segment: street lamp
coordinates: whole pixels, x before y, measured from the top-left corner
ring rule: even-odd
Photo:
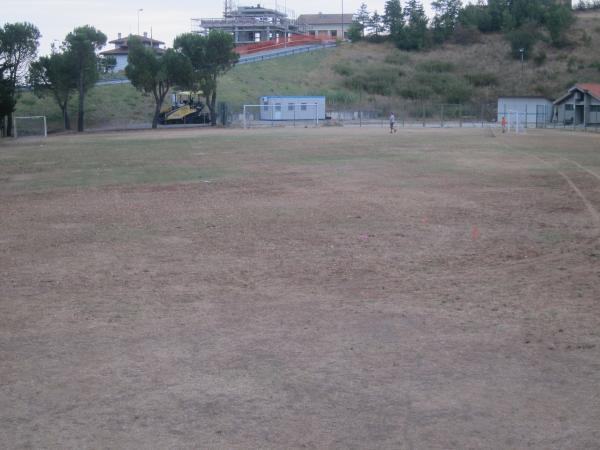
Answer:
[[[345,37],[344,34],[344,4],[343,0],[341,0],[341,41],[343,42]]]
[[[521,61],[521,77],[522,79],[524,68],[524,58],[525,48],[521,48],[519,49]]]
[[[284,39],[284,48],[287,48],[287,43],[289,27],[289,19],[287,9],[287,0],[285,0],[284,5],[285,22]]]
[[[137,34],[139,37],[140,33],[140,12],[144,11],[143,10],[141,7],[137,12]]]

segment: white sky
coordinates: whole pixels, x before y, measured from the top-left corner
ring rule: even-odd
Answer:
[[[61,41],[75,26],[92,25],[106,34],[109,41],[117,38],[118,31],[125,35],[130,33],[137,34],[137,12],[141,7],[140,18],[140,34],[145,31],[149,33],[152,26],[153,37],[163,41],[170,46],[177,35],[191,30],[190,18],[211,17],[221,17],[223,8],[223,0],[210,1],[206,0],[133,0],[2,0],[2,13],[0,24],[27,21],[36,25],[42,34],[41,44],[39,51],[41,55],[49,53],[51,44],[55,40]],[[296,15],[322,12],[327,13],[341,13],[342,0],[328,1],[316,0],[262,0],[261,5],[273,7],[277,1],[280,9],[286,7],[295,11]],[[354,13],[359,7],[362,0],[343,0],[344,13]],[[370,11],[377,10],[382,13],[385,0],[366,0]],[[259,0],[239,0],[240,5],[252,5],[260,2]]]

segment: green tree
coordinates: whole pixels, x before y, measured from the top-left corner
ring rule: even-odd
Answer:
[[[385,26],[383,22],[382,16],[380,16],[376,10],[375,10],[371,16],[370,21],[370,25],[374,35],[378,36],[385,31]]]
[[[16,103],[16,99],[14,95],[13,96],[14,90],[10,86],[9,80],[4,77],[4,69],[0,68],[0,136],[5,136],[3,135],[11,130],[4,130],[4,118],[10,115],[14,110]]]
[[[100,50],[105,44],[107,39],[105,34],[91,26],[88,25],[76,28],[66,36],[64,43],[65,50],[71,55],[71,60],[77,73],[77,88],[79,96],[78,100],[78,121],[77,128],[79,132],[84,131],[84,101],[87,91],[94,86],[99,77],[98,72],[98,57],[96,52]]]
[[[407,22],[401,39],[396,42],[399,48],[407,50],[420,50],[427,47],[429,43],[428,19],[425,13],[423,5],[419,0],[409,0],[404,7],[404,14]]]
[[[521,59],[521,49],[523,54],[523,59],[527,59],[531,56],[535,44],[539,36],[535,29],[535,24],[527,24],[518,29],[512,30],[505,35],[511,46],[511,53],[514,59]]]
[[[509,13],[509,4],[508,0],[488,0],[487,6],[487,10],[489,15],[489,28],[483,32],[493,32],[502,30],[505,26],[506,14]]]
[[[572,11],[563,5],[553,4],[546,12],[544,19],[545,25],[549,32],[552,44],[556,47],[563,47],[566,43],[565,33],[571,26],[575,20]]]
[[[211,117],[211,123],[214,127],[217,123],[218,112],[216,106],[218,78],[232,68],[239,61],[239,56],[234,50],[234,40],[230,34],[222,31],[213,30],[206,36],[200,36],[192,33],[188,33],[177,36],[174,42],[174,48],[187,57],[191,62],[193,69],[193,79],[195,87],[203,92]]]
[[[461,0],[437,0],[430,3],[435,14],[433,21],[433,35],[434,39],[437,43],[441,43],[447,40],[453,33],[457,23],[459,13],[462,7]]]
[[[67,52],[54,52],[49,56],[41,57],[30,65],[29,82],[32,87],[35,94],[40,97],[51,95],[58,105],[62,113],[64,126],[65,130],[70,130],[70,118],[68,112],[68,103],[72,95],[77,90],[78,75],[75,64],[72,60],[72,55]]]
[[[6,132],[7,135],[12,135],[12,115],[18,96],[16,88],[19,83],[25,81],[27,70],[29,63],[35,59],[41,35],[39,31],[35,25],[28,23],[6,23],[0,30],[0,119],[8,115],[8,120]]]
[[[387,0],[384,9],[383,22],[392,39],[396,36],[400,35],[404,26],[404,17],[401,5],[399,0]]]
[[[458,23],[467,29],[478,29],[480,32],[485,33],[493,31],[492,18],[490,12],[490,10],[486,4],[479,2],[476,4],[469,4],[460,10],[457,19]]]
[[[364,26],[356,21],[353,21],[350,25],[348,29],[348,37],[351,42],[356,42],[361,40],[362,39],[364,30]]]
[[[368,10],[366,3],[361,3],[361,4],[355,15],[354,20],[359,23],[362,27],[362,37],[364,38],[366,30],[370,25],[371,16]]]
[[[148,46],[144,46],[140,39],[130,36],[128,43],[129,48],[128,63],[125,69],[125,73],[135,88],[146,94],[152,94],[155,101],[155,107],[152,124],[153,129],[157,128],[160,113],[163,102],[171,87],[178,85],[186,87],[192,85],[192,76],[193,70],[192,65],[188,57],[172,49],[169,49],[161,56]]]

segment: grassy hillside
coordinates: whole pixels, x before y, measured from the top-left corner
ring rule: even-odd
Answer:
[[[152,118],[154,100],[149,96],[144,96],[129,84],[98,86],[90,90],[85,99],[85,119],[86,127],[97,128],[111,128],[126,127],[150,123]],[[40,99],[30,92],[25,92],[21,96],[17,105],[16,115],[46,115],[47,117],[49,131],[55,131],[62,130],[62,116],[60,110],[51,96],[44,97]],[[77,110],[77,95],[71,99],[69,106],[72,128],[76,130]]]
[[[472,103],[495,102],[499,95],[541,95],[554,98],[566,88],[577,82],[600,82],[600,13],[596,12],[577,13],[577,21],[569,33],[570,48],[556,49],[540,40],[524,65],[510,56],[510,45],[501,34],[483,35],[480,43],[465,46],[449,44],[431,51],[419,53],[396,50],[391,44],[371,44],[367,43],[347,44],[329,51],[273,60],[261,64],[238,66],[223,78],[221,99],[237,106],[257,101],[260,96],[270,94],[314,94],[327,95],[329,104],[377,108],[411,99],[450,103]]]
[[[326,95],[331,108],[359,108],[382,110],[411,100],[441,103],[494,103],[499,95],[542,95],[553,99],[568,87],[577,82],[600,82],[600,12],[577,12],[577,20],[569,33],[570,47],[557,50],[540,40],[522,68],[520,61],[511,58],[509,44],[501,34],[484,35],[479,43],[468,45],[449,44],[431,51],[419,53],[399,51],[389,44],[346,44],[334,49],[270,60],[265,62],[238,66],[222,78],[219,87],[219,100],[229,103],[232,110],[239,110],[244,103],[256,103],[262,95]],[[152,99],[143,96],[128,85],[97,87],[91,91],[87,100],[87,126],[96,128],[127,126],[151,122]],[[19,102],[17,112],[22,115],[43,114],[48,116],[51,129],[61,129],[60,112],[50,98],[40,100],[26,92]],[[72,117],[75,118],[75,100],[72,104]]]

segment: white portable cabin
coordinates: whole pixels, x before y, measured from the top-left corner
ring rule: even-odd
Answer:
[[[261,98],[260,120],[277,121],[312,120],[325,120],[326,97],[322,96],[266,96]]]
[[[543,127],[552,120],[553,106],[553,102],[543,97],[530,96],[520,97],[506,97],[498,97],[497,121],[501,122],[503,117],[509,120],[509,113],[518,113],[522,120],[523,126],[532,127]]]

